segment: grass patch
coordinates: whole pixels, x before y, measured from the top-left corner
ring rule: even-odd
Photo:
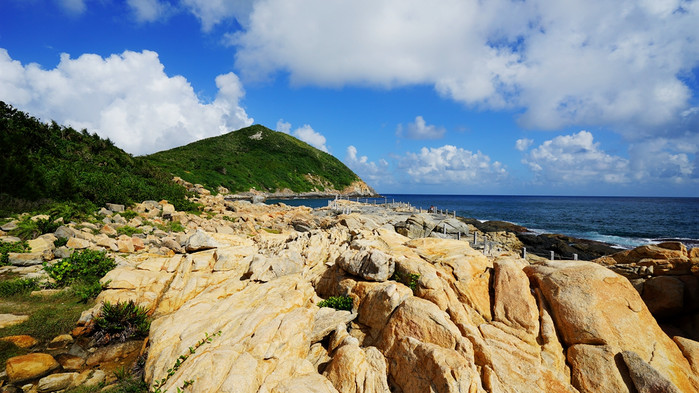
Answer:
[[[58,335],[68,333],[73,329],[83,311],[93,306],[94,302],[80,303],[80,297],[71,291],[64,291],[50,296],[31,296],[25,292],[9,296],[1,296],[0,301],[0,313],[15,313],[20,312],[25,315],[29,315],[29,319],[22,323],[0,329],[0,337],[4,337],[16,335],[30,335],[42,343],[46,343]],[[20,349],[13,345],[9,346],[0,341],[0,369],[4,367],[5,361],[10,357],[29,353],[30,349]]]
[[[351,311],[353,306],[353,299],[349,296],[332,296],[318,303],[318,307],[329,307],[333,308],[337,310],[344,310]]]
[[[281,231],[276,229],[268,228],[261,228],[268,233],[275,234],[281,234]]]
[[[117,232],[119,235],[123,235],[132,236],[135,234],[139,234],[143,233],[142,229],[138,228],[130,227],[132,226],[125,225],[125,226],[117,228]]]
[[[105,251],[97,251],[87,249],[79,251],[75,251],[70,257],[61,260],[51,265],[44,263],[44,269],[59,287],[72,286],[75,293],[81,297],[81,301],[86,302],[90,299],[96,297],[102,289],[102,287],[99,281],[104,275],[116,266],[114,259],[107,257]]]
[[[6,298],[19,295],[25,295],[30,293],[30,292],[39,288],[38,284],[36,279],[27,279],[18,278],[9,280],[0,281],[0,297]]]

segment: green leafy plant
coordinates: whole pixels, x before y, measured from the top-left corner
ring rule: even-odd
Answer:
[[[61,247],[66,245],[68,241],[68,238],[64,238],[58,237],[54,242],[54,246],[57,248]]]
[[[205,332],[205,337],[199,341],[193,346],[188,348],[188,353],[180,355],[173,366],[167,370],[167,375],[160,380],[156,381],[153,385],[152,393],[162,393],[162,388],[167,382],[179,369],[184,362],[202,346],[213,341],[213,337],[222,335],[222,331],[219,331],[211,335]],[[185,380],[184,384],[176,389],[178,393],[182,391],[187,387],[193,384],[195,380]]]
[[[409,287],[414,293],[417,289],[419,279],[421,275],[413,273],[401,274],[396,270],[391,278],[391,279],[395,281],[400,282]]]
[[[353,306],[353,299],[349,296],[332,296],[318,303],[318,307],[329,307],[333,308],[337,310],[344,310],[351,311]]]
[[[4,266],[9,265],[9,253],[25,253],[30,252],[30,247],[26,241],[12,242],[4,242],[0,241],[0,266]]]
[[[123,235],[132,236],[135,234],[139,234],[143,233],[142,229],[138,228],[130,227],[132,226],[125,225],[125,226],[117,228],[117,232],[119,235]]]
[[[94,318],[95,326],[94,340],[96,345],[105,345],[112,341],[117,340],[123,342],[131,338],[142,338],[147,336],[150,328],[150,319],[148,315],[148,310],[135,304],[132,299],[128,302],[118,302],[114,304],[107,302],[103,303],[102,308],[99,315]]]
[[[130,220],[138,216],[140,214],[132,210],[128,209],[123,212],[119,212],[119,215],[123,217],[124,219],[129,220]]]
[[[116,266],[114,259],[108,257],[104,251],[97,251],[87,249],[76,251],[69,257],[61,260],[52,265],[44,263],[44,269],[51,278],[55,280],[58,286],[66,286],[78,281],[97,281]]]
[[[0,281],[0,297],[4,298],[19,295],[23,295],[29,293],[34,290],[39,289],[38,280],[35,279],[17,278],[10,280]]]
[[[80,302],[86,303],[89,300],[97,297],[97,295],[104,289],[106,284],[102,285],[98,280],[80,280],[73,283],[72,288],[75,294],[80,298]]]

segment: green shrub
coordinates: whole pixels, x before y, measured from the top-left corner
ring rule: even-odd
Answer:
[[[124,218],[126,220],[130,220],[138,216],[138,213],[132,210],[129,209],[122,212],[117,213]]]
[[[79,251],[75,251],[70,257],[61,260],[52,265],[44,263],[44,269],[51,278],[54,279],[59,286],[66,286],[78,281],[97,281],[116,266],[114,259],[107,257],[105,251],[97,251],[87,249]]]
[[[349,296],[332,296],[318,303],[318,307],[329,307],[333,308],[337,310],[344,310],[351,311],[353,306],[353,299]]]
[[[126,225],[125,226],[117,228],[117,232],[119,235],[123,235],[132,236],[135,234],[139,234],[143,232],[142,229],[136,228]]]
[[[4,266],[9,265],[9,253],[23,253],[30,252],[30,248],[26,241],[12,242],[4,242],[0,241],[0,266]]]
[[[57,248],[61,247],[66,245],[68,241],[68,238],[62,238],[58,237],[54,242],[54,246]]]
[[[29,293],[34,290],[39,289],[39,287],[36,279],[26,279],[19,278],[11,280],[0,281],[0,297],[4,298],[19,295],[23,295]]]
[[[104,288],[104,287],[98,280],[94,279],[89,279],[87,280],[80,280],[73,283],[72,288],[76,295],[80,298],[80,302],[85,303],[91,299],[95,299]]]
[[[100,314],[94,319],[95,323],[95,341],[96,345],[104,345],[114,340],[118,340],[123,342],[130,338],[143,338],[148,335],[150,327],[150,319],[145,308],[138,306],[131,300],[128,302],[119,302],[115,304],[104,302]]]

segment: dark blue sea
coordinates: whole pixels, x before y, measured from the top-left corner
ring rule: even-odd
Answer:
[[[425,209],[434,206],[439,209],[455,210],[458,216],[473,218],[483,221],[492,220],[499,220],[518,224],[538,233],[557,233],[575,237],[600,241],[626,248],[669,240],[680,240],[690,247],[699,245],[699,198],[616,197],[525,196],[437,195],[422,195],[388,194],[385,198],[371,199],[360,198],[360,201],[376,202],[404,202]],[[328,199],[280,200],[288,205],[304,205],[312,207],[327,206]],[[270,199],[267,203],[275,203]]]

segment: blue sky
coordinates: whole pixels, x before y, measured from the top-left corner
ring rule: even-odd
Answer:
[[[679,0],[596,1],[512,0],[377,1],[271,0],[5,0],[0,3],[0,99],[41,118],[96,132],[134,155],[152,153],[257,123],[288,133],[336,156],[381,193],[699,196],[699,2]]]

